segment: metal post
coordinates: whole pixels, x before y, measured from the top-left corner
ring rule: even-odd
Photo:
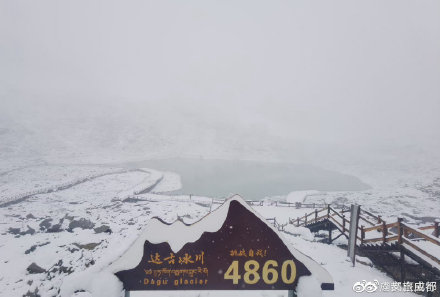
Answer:
[[[305,213],[305,225],[307,225],[307,213]]]
[[[350,259],[354,267],[355,263],[356,246],[358,227],[359,220],[360,206],[358,205],[351,205],[350,212],[350,217],[349,236],[349,240],[347,252],[347,256],[351,258]],[[361,244],[363,243],[362,234],[361,235]],[[363,227],[361,227],[361,231],[363,231]]]
[[[316,208],[315,210],[315,221],[316,221],[318,216],[318,212]]]
[[[300,220],[298,216],[297,218],[297,224],[298,228],[300,224]]]
[[[439,237],[440,236],[439,223],[440,222],[436,221],[434,227],[434,235],[435,237]]]

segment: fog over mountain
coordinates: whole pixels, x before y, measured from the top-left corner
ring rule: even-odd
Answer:
[[[96,162],[139,158],[190,156],[194,157],[254,159],[317,163],[327,160],[376,160],[399,158],[406,161],[437,154],[440,142],[440,2],[435,0],[301,1],[79,1],[70,2],[48,1],[21,1],[0,1],[0,148],[2,158],[34,158]]]

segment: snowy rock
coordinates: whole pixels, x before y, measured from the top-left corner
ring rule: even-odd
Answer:
[[[93,229],[95,225],[94,223],[87,219],[82,218],[79,220],[74,220],[70,222],[69,226],[69,230],[73,230],[74,228],[89,229]]]
[[[38,225],[40,226],[40,230],[46,230],[50,228],[51,226],[52,219],[50,218],[46,219],[45,219]]]
[[[29,228],[25,231],[21,231],[21,229],[20,228],[16,228],[10,227],[8,230],[9,233],[16,235],[27,235],[27,234],[31,235],[35,234],[35,229],[34,229],[29,226],[26,227]]]
[[[39,292],[38,288],[34,288],[36,289],[32,292],[30,290],[24,295],[22,296],[25,297],[40,297],[42,296],[37,293]]]
[[[98,243],[94,243],[82,244],[74,243],[74,245],[81,249],[92,250],[94,249],[102,243],[100,242]]]
[[[37,245],[35,245],[31,246],[27,251],[26,249],[25,254],[28,254],[34,251],[35,251],[35,250],[37,247]]]
[[[34,217],[32,213],[28,213],[30,214],[26,215],[26,218],[29,219],[36,219],[35,215]]]
[[[54,221],[50,218],[49,218],[44,220],[39,224],[41,232],[42,231],[45,231],[49,233],[55,233],[63,231],[62,228],[61,229],[64,219],[61,219],[58,224],[51,225],[53,224],[50,222]]]
[[[25,235],[27,234],[31,235],[35,234],[35,229],[34,229],[29,226],[27,226],[28,229],[24,232],[21,233],[21,235]]]
[[[59,260],[50,271],[50,273],[59,273],[70,274],[74,272],[74,271],[73,267],[68,267],[63,265],[63,260]]]
[[[51,233],[55,233],[63,231],[61,227],[62,225],[63,224],[60,223],[56,224],[52,226],[48,229],[47,228],[47,232]]]
[[[75,253],[76,252],[80,250],[76,248],[72,248],[70,246],[67,250],[71,253]]]
[[[73,216],[69,216],[67,213],[64,218],[70,221],[73,221],[74,219],[74,217]]]
[[[51,242],[45,242],[45,243],[38,245],[32,245],[29,249],[25,251],[25,254],[29,254],[34,251],[35,251],[37,247],[40,247],[48,244]]]
[[[95,233],[105,233],[103,232],[111,234],[112,232],[112,231],[109,226],[105,225],[102,225],[102,226],[95,228],[94,229]]]
[[[11,227],[8,229],[8,233],[15,235],[19,235],[21,231],[21,229],[19,228],[15,228]]]
[[[72,296],[73,297],[93,297],[89,292],[81,291],[77,291],[79,292],[75,292]]]
[[[44,273],[47,271],[45,269],[39,266],[35,263],[34,262],[27,267],[27,271],[31,274],[35,274]]]

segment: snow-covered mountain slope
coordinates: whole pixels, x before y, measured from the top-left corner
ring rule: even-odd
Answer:
[[[183,196],[179,197],[146,193],[134,196],[138,198],[130,200],[121,199],[118,195],[135,188],[147,177],[134,172],[127,172],[99,177],[61,191],[36,195],[23,202],[0,208],[0,296],[22,296],[28,293],[28,296],[59,296],[62,284],[69,277],[94,274],[100,276],[103,282],[109,275],[102,274],[117,257],[123,254],[138,237],[152,217],[159,217],[170,224],[179,218],[186,223],[193,223],[208,214],[211,208],[210,198]],[[392,281],[387,276],[368,265],[358,263],[353,269],[346,258],[346,251],[335,246],[316,242],[308,232],[285,233],[285,238],[297,250],[309,256],[322,265],[332,276],[336,285],[334,292],[324,292],[323,296],[353,296],[352,287],[355,281],[366,280]],[[255,208],[264,217],[276,217],[280,221],[286,221],[290,216],[303,215],[304,209],[296,212],[291,208],[277,208],[266,204]],[[88,292],[76,292],[72,296],[89,296],[94,289],[91,282]],[[388,296],[387,292],[378,292],[376,296]],[[170,183],[170,189],[174,189],[174,183]],[[266,292],[261,296],[273,296]],[[167,191],[163,184],[161,191]],[[212,209],[219,207],[215,204]]]

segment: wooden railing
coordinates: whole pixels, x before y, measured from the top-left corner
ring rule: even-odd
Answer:
[[[331,207],[327,204],[324,208],[320,209],[316,209],[312,212],[310,213],[306,213],[303,217],[299,217],[295,220],[289,219],[289,223],[298,226],[296,227],[303,226],[316,222],[325,218],[327,218],[328,214],[328,213],[323,214],[325,215],[318,215],[326,211]]]
[[[326,208],[331,205],[332,209],[340,209],[342,213],[350,211],[350,207],[346,205],[342,204],[336,204],[314,203],[291,202],[279,201],[274,201],[252,200],[245,200],[248,205],[253,206],[264,206],[287,207],[292,207],[297,209],[304,208],[314,209],[319,208]],[[222,204],[227,200],[220,198],[208,198],[211,202],[211,208],[210,206],[211,212],[213,204]],[[191,197],[191,194],[188,196]]]
[[[417,228],[420,230],[428,230],[433,229],[433,236],[438,237],[440,237],[440,231],[439,222],[435,222],[434,225],[430,225]]]
[[[276,228],[280,231],[284,231],[285,226],[289,223],[281,224],[276,220],[276,217],[272,217],[274,218],[268,218],[265,220],[270,221],[271,221],[275,228]]]
[[[363,245],[361,244],[380,242],[384,244],[388,242],[393,241],[398,239],[398,235],[394,232],[390,232],[391,227],[392,228],[398,228],[399,221],[395,223],[390,224],[386,224],[386,223],[387,222],[383,221],[379,225],[366,228],[362,225],[359,227],[360,233],[360,244]],[[375,231],[381,233],[381,236],[366,239],[366,233],[371,232],[372,232]]]
[[[297,209],[304,208],[306,208],[319,209],[328,207],[331,204],[321,203],[309,203],[297,202],[293,202],[275,201],[275,206],[282,207],[293,207]],[[349,211],[349,206],[342,204],[332,204],[333,209],[341,209],[345,211]]]
[[[416,245],[413,240],[424,240],[440,247],[440,241],[437,239],[440,235],[439,223],[437,222],[431,225],[421,227],[417,230],[404,224],[400,218],[394,223],[387,223],[382,219],[380,215],[376,215],[366,210],[360,209],[359,221],[368,225],[368,228],[361,224],[358,228],[358,234],[357,238],[359,245],[363,245],[371,243],[385,244],[391,242],[396,242],[400,245],[405,244],[416,250],[423,255],[440,264],[440,260]],[[305,226],[326,219],[332,222],[338,230],[348,238],[348,231],[351,220],[344,215],[351,210],[348,206],[338,204],[334,205],[313,203],[303,203],[299,202],[293,203],[288,202],[274,201],[272,205],[279,207],[315,208],[313,211],[295,219],[289,218],[288,223],[282,224],[277,221],[275,217],[267,219],[279,230],[284,231],[286,224],[292,224],[296,226]],[[264,206],[264,201],[259,201],[245,200],[250,206]],[[211,204],[219,203],[223,203],[224,199],[212,199]],[[433,237],[420,232],[427,230],[433,230]],[[380,236],[365,236],[374,232],[380,233]]]
[[[345,207],[338,211],[333,207],[328,204],[323,208],[319,209],[315,209],[313,212],[307,213],[302,217],[298,217],[296,220],[292,219],[289,219],[289,223],[298,226],[303,226],[325,219],[336,216],[340,217],[342,221],[342,226],[339,221],[336,221],[333,217],[332,221],[334,221],[339,225],[345,229],[345,222],[349,222],[349,220],[345,218],[345,213],[350,211],[350,209]],[[376,223],[381,221],[381,218],[361,209],[360,220],[364,221],[370,225],[374,226],[373,218],[376,222]],[[320,214],[325,213],[322,215]]]
[[[421,239],[437,246],[440,248],[440,242],[437,238],[435,238],[439,236],[438,221],[434,226],[435,231],[434,233],[435,237],[433,236],[429,236],[400,222],[399,232],[398,236],[398,240],[399,244],[404,244],[408,245],[423,255],[440,265],[440,259],[429,253],[422,248],[416,245],[415,242]],[[409,239],[410,234],[417,236],[416,239]],[[423,230],[430,229],[431,228],[427,228]]]
[[[417,241],[423,241],[430,244],[430,246],[436,246],[440,249],[440,240],[438,239],[439,235],[439,224],[437,221],[432,225],[421,227],[417,229],[410,227],[403,223],[403,218],[398,218],[398,222],[387,224],[384,221],[379,225],[371,227],[365,228],[361,225],[361,238],[360,243],[361,245],[371,243],[379,242],[383,244],[390,242],[395,242],[400,246],[408,246],[422,255],[440,265],[440,258],[436,253],[436,257],[425,249],[417,245]],[[380,237],[371,238],[365,239],[365,233],[376,231],[381,233]],[[428,235],[420,231],[429,230],[433,228],[433,236]]]
[[[432,238],[439,237],[440,233],[439,223],[437,221],[432,225],[420,227],[416,229],[412,228],[408,226],[403,223],[403,219],[399,218],[397,222],[388,224],[384,221],[381,222],[381,224],[374,226],[365,228],[364,226],[360,226],[361,236],[361,244],[372,242],[382,241],[382,243],[389,242],[397,239],[400,243],[402,237],[413,239],[427,239],[428,241],[432,241]],[[371,238],[365,239],[365,234],[372,231],[376,231],[381,233],[381,237]],[[433,236],[430,236],[423,233],[420,231],[429,230],[432,229],[433,231]],[[399,230],[403,230],[401,235]],[[437,243],[439,241],[433,240]]]
[[[440,242],[439,238],[440,234],[439,222],[426,226],[420,227],[416,229],[404,224],[402,218],[398,218],[397,222],[387,224],[380,216],[376,216],[369,212],[361,209],[359,220],[371,225],[366,228],[364,225],[358,226],[358,234],[357,238],[360,246],[373,243],[383,244],[395,242],[399,245],[408,246],[415,250],[422,255],[430,259],[440,265],[440,259],[430,253],[421,247],[417,245],[417,241],[423,240],[423,241],[434,245],[440,247]],[[303,217],[299,217],[295,220],[289,219],[289,223],[299,227],[309,225],[324,220],[331,221],[340,232],[348,238],[348,228],[350,224],[350,220],[345,217],[346,210],[337,211],[329,205],[321,209],[316,209],[312,212],[306,213]],[[427,235],[421,231],[433,230],[432,235]],[[366,236],[372,234],[375,232],[373,236]]]

